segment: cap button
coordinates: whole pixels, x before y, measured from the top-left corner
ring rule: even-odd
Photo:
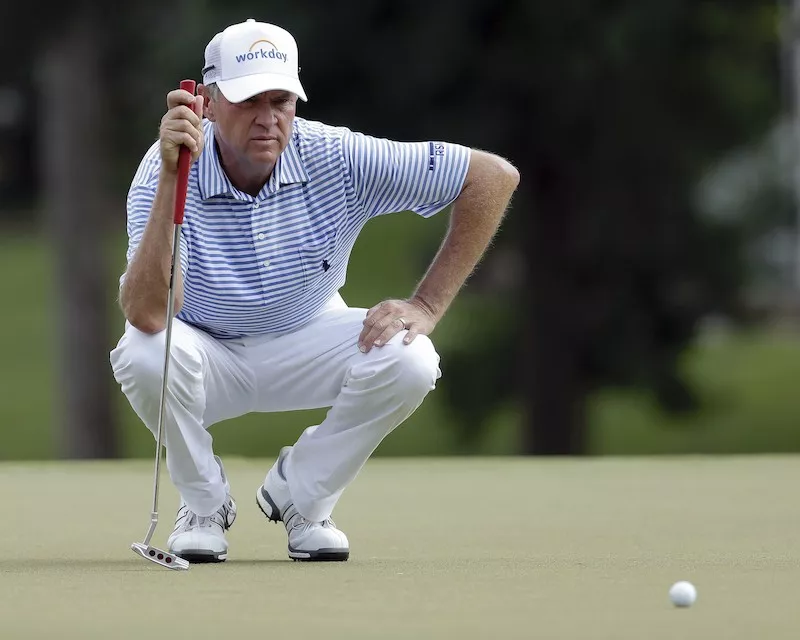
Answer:
[[[246,22],[255,22],[255,19],[251,18],[249,19],[247,19]]]

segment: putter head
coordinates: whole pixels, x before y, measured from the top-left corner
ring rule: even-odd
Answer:
[[[173,554],[161,550],[151,546],[140,543],[134,543],[130,546],[133,552],[154,563],[166,568],[173,570],[189,570],[189,562]]]

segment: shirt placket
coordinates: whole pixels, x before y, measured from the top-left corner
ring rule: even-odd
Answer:
[[[270,240],[271,235],[269,232],[268,225],[269,215],[264,202],[256,200],[251,207],[251,229],[256,258],[261,276],[260,283],[263,305],[268,305],[268,289],[267,282],[271,275],[272,259],[272,246]]]

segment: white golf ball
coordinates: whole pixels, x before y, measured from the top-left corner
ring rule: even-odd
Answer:
[[[696,601],[697,595],[697,591],[693,584],[687,581],[679,581],[672,585],[669,591],[669,597],[673,604],[678,607],[689,607]]]

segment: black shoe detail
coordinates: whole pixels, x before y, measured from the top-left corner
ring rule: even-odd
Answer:
[[[282,521],[280,511],[270,495],[263,486],[260,488],[262,498],[269,504],[273,515],[268,514],[257,499],[257,505],[264,515],[271,521],[276,523]]]
[[[227,556],[227,552],[220,554],[215,554],[202,550],[188,550],[175,555],[193,564],[214,563],[218,563],[225,562]]]
[[[349,558],[349,549],[337,549],[325,548],[314,551],[300,551],[289,547],[289,555],[292,560],[300,562],[326,562],[347,561]]]
[[[288,547],[289,556],[292,560],[305,562],[324,561],[347,561],[349,557],[349,549],[324,548],[312,551],[304,551],[298,550]],[[276,517],[268,514],[263,507],[258,497],[256,501],[258,507],[267,519],[275,523],[283,521],[284,514],[288,512],[293,505],[291,502],[287,505],[283,513],[281,513],[274,501],[266,490],[262,484],[260,489],[262,498],[269,506],[273,514],[280,514]],[[289,523],[293,517],[300,515],[294,509],[294,513],[289,518]]]
[[[223,511],[223,530],[226,531],[230,529],[234,523],[236,518],[237,511],[236,504],[232,497],[228,498],[221,508]],[[233,518],[229,524],[228,522],[228,517],[232,512]]]

